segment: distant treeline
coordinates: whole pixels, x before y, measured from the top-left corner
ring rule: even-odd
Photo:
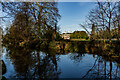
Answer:
[[[88,34],[84,31],[75,31],[70,35],[70,39],[88,39],[89,38]]]

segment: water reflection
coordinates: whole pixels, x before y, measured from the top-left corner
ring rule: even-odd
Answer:
[[[64,51],[63,49],[59,51],[49,50],[49,49],[47,50],[31,49],[27,47],[21,48],[17,48],[17,49],[12,47],[10,48],[6,48],[4,49],[8,52],[5,52],[7,56],[3,56],[2,60],[3,59],[5,61],[9,58],[10,59],[9,62],[5,62],[7,68],[8,69],[10,69],[10,66],[8,66],[9,64],[13,65],[13,68],[10,70],[13,70],[14,73],[10,73],[8,71],[11,71],[9,70],[6,71],[8,72],[2,76],[4,76],[8,78],[18,78],[37,79],[51,79],[56,78],[54,79],[61,78],[82,78],[80,79],[92,78],[99,79],[97,78],[104,79],[108,79],[116,78],[116,79],[120,77],[120,64],[117,62],[112,60],[108,57],[107,57],[100,55],[96,55],[101,53],[105,53],[104,51],[106,50],[107,51],[106,45],[100,45],[99,48],[95,45],[99,45],[100,44],[95,44],[87,43],[81,42],[83,43],[77,42],[79,43],[66,43],[64,46]],[[115,53],[116,48],[114,48],[113,47],[111,51]],[[99,49],[102,48],[105,49],[103,50]],[[115,45],[113,45],[111,46],[115,47]],[[116,53],[119,54],[119,53],[120,52]],[[108,52],[110,52],[109,50]],[[9,77],[8,74],[9,73]],[[98,51],[99,50],[99,53]],[[9,63],[10,62],[12,63]]]
[[[105,79],[114,79],[112,78],[117,79],[119,79],[120,78],[120,74],[119,70],[120,68],[117,67],[119,66],[114,66],[118,63],[114,63],[111,61],[107,61],[104,59],[101,58],[103,57],[97,57],[97,58],[94,63],[94,64],[86,73],[82,78],[94,78],[98,79],[96,78]]]
[[[22,48],[24,49],[16,49],[12,50],[14,49],[8,51],[9,53],[8,52],[11,61],[14,67],[15,71],[17,74],[17,75],[13,77],[15,78],[25,78],[30,79],[34,78],[32,79],[37,78],[37,79],[40,78],[45,78],[43,79],[52,78],[57,78],[57,75],[60,73],[58,69],[57,68],[57,64],[56,60],[59,60],[56,58],[59,58],[55,55],[54,55],[43,53],[39,51],[32,51],[28,49]],[[11,76],[13,75],[12,73]],[[9,76],[8,78],[10,78]]]

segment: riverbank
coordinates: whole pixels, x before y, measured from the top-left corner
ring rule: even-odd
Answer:
[[[31,51],[36,49],[39,50],[39,49],[43,51],[52,51],[56,53],[61,54],[73,52],[82,53],[97,54],[103,56],[110,57],[111,59],[118,60],[120,57],[120,49],[119,51],[120,46],[118,45],[120,42],[120,41],[114,40],[113,39],[111,43],[110,44],[108,40],[105,41],[105,42],[102,40],[92,40],[94,41],[88,40],[64,40],[56,41],[54,40],[50,42],[46,41],[44,41],[40,43],[38,42],[40,41],[29,43],[24,44],[26,45],[20,46],[18,44],[17,48],[16,46],[13,47],[16,47],[16,49],[24,49],[25,46],[26,50],[28,47]],[[13,46],[14,45],[7,45],[8,48],[12,48]]]
[[[108,57],[112,60],[115,61],[120,62],[119,60],[120,56],[120,45],[118,45],[120,42],[120,41],[112,41],[112,43],[109,43],[107,40],[104,44],[104,41],[73,41],[68,40],[64,41],[61,41],[63,42],[59,41],[54,42],[51,44],[54,44],[54,47],[51,48],[55,48],[57,52],[58,51],[60,52],[62,51],[66,53],[75,52],[79,53],[83,53],[96,54],[101,56]]]
[[[67,39],[70,41],[92,41],[89,39],[85,40],[87,39]],[[93,41],[98,41],[109,42],[109,39],[97,39]],[[111,39],[112,42],[119,41],[116,39]]]
[[[2,67],[2,80],[8,80],[3,76],[7,71],[7,69],[5,64],[3,60],[0,60],[0,64]]]
[[[6,72],[6,66],[3,60],[0,60],[2,67],[2,74],[5,74]]]

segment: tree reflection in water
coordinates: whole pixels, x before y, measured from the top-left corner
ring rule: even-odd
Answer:
[[[104,80],[109,79],[110,79],[110,80],[114,78],[115,79],[119,79],[120,77],[120,72],[119,74],[120,66],[118,69],[118,66],[114,66],[114,70],[113,68],[113,64],[116,64],[114,63],[110,60],[108,63],[105,58],[104,60],[101,56],[97,56],[96,60],[95,60],[94,64],[86,73],[82,78],[82,79],[87,78],[92,78],[99,79],[97,78],[102,79],[106,79]],[[106,65],[107,64],[109,65]]]
[[[33,50],[28,48],[19,48],[15,49],[11,47],[11,48],[8,49],[8,53],[12,62],[13,62],[14,68],[17,74],[15,78],[19,78],[36,79],[50,79],[55,78],[55,79],[59,78],[59,75],[61,75],[63,71],[60,70],[61,66],[60,68],[61,62],[58,66],[59,57],[62,55],[66,55],[68,57],[63,57],[67,59],[65,60],[73,61],[76,63],[80,64],[80,65],[84,64],[83,62],[88,63],[90,61],[86,62],[82,60],[86,57],[86,54],[91,54],[93,55],[92,59],[94,60],[92,62],[93,64],[90,68],[87,64],[85,68],[85,69],[89,71],[83,71],[84,75],[83,75],[79,77],[83,79],[88,78],[96,78],[105,79],[120,78],[120,69],[119,60],[116,60],[119,62],[113,62],[113,60],[108,57],[104,56],[105,53],[120,55],[119,54],[120,51],[115,49],[116,44],[112,44],[112,49],[111,46],[107,47],[105,47],[109,45],[107,44],[103,45],[101,44],[80,42],[74,43],[72,42],[68,44],[67,43],[65,45],[67,44],[67,49],[66,47],[63,48],[66,48],[61,51],[56,52],[51,50],[41,50],[37,49]],[[75,75],[81,75],[82,73],[83,72],[79,73],[79,72]],[[80,68],[78,66],[74,66],[78,68],[74,70],[78,71],[76,70]],[[68,67],[72,65],[69,65],[67,66],[68,70],[72,68],[68,68]],[[120,47],[118,46],[117,47],[118,50]],[[66,68],[66,66],[64,65],[62,66]],[[72,64],[74,65],[73,62]],[[79,61],[83,61],[81,62]],[[99,46],[96,46],[97,45]],[[71,73],[72,75],[72,72]]]
[[[86,45],[89,51],[88,52],[89,54],[93,54],[94,59],[95,57],[95,53],[97,53],[97,56],[95,61],[92,67],[87,71],[85,75],[82,76],[82,79],[87,78],[94,78],[98,79],[96,78],[105,79],[114,79],[112,78],[119,79],[120,77],[120,67],[118,67],[118,64],[120,63],[115,63],[113,62],[112,58],[104,56],[107,53],[115,55],[119,55],[120,54],[120,50],[117,48],[120,48],[120,45],[115,44],[117,43],[114,44],[114,43],[110,45],[108,44],[103,44],[89,43],[90,44],[86,43],[82,43],[78,42],[80,43],[71,43],[71,48],[70,48],[71,50],[69,51],[73,51],[71,55],[70,53],[70,59],[75,61],[75,63],[79,63],[82,59],[84,55],[85,56],[84,54],[86,53]],[[117,64],[117,66],[113,66],[113,63],[114,65]],[[120,61],[118,60],[117,60],[118,62]],[[99,46],[96,46],[97,45]],[[107,46],[108,45],[110,46]],[[100,55],[102,56],[99,56]]]
[[[34,50],[34,51],[24,48],[20,49],[12,49],[12,47],[9,51],[9,55],[11,60],[12,60],[15,70],[17,73],[16,77],[14,78],[21,78],[34,79],[38,79],[42,78],[43,79],[58,78],[58,74],[60,74],[60,72],[58,68],[57,69],[57,64],[56,59],[59,58],[55,55],[45,53],[43,54],[42,52]]]

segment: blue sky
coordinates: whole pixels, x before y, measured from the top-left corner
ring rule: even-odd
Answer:
[[[78,30],[85,30],[83,28],[79,26],[79,24],[84,22],[86,18],[87,14],[88,16],[89,11],[95,7],[95,2],[58,2],[58,5],[59,13],[61,16],[61,18],[59,22],[58,23],[59,27],[60,25],[60,32],[63,33],[66,31],[73,31],[71,32]],[[12,22],[8,21],[6,25],[7,26]]]
[[[58,23],[58,24],[60,27],[61,34],[62,33],[66,31],[72,31],[72,32],[76,30],[81,30],[79,31],[84,30],[82,27],[79,27],[79,24],[84,22],[86,18],[87,14],[88,16],[89,11],[95,7],[95,3],[93,2],[58,2],[59,15],[60,14],[61,15],[61,19]]]

